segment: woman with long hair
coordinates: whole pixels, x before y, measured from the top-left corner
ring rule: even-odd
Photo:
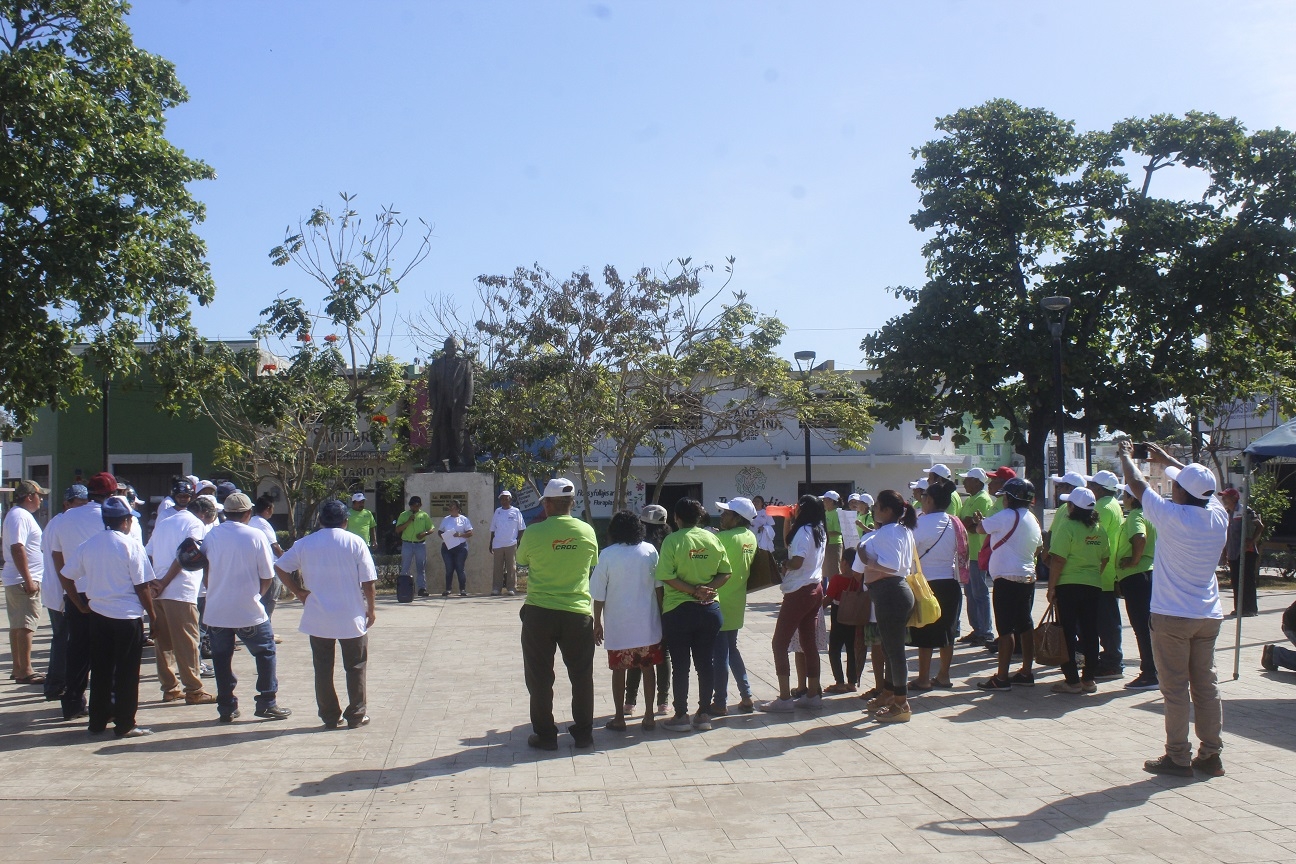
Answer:
[[[760,710],[770,712],[792,712],[796,707],[817,708],[822,705],[822,690],[820,684],[820,658],[816,649],[816,620],[822,611],[823,587],[821,572],[827,544],[823,504],[817,496],[806,494],[799,499],[795,519],[789,531],[788,558],[780,586],[783,596],[776,622],[772,645],[780,692],[778,698],[761,704]],[[790,687],[791,666],[788,656],[793,633],[797,634],[805,653],[807,692],[793,700]]]
[[[878,722],[909,722],[911,713],[907,697],[908,679],[905,645],[908,620],[914,605],[914,597],[906,579],[914,567],[915,543],[912,531],[917,526],[917,515],[913,507],[895,490],[883,490],[877,497],[873,510],[875,529],[864,538],[852,570],[861,574],[873,605],[884,656],[884,672],[883,693],[868,704]]]
[[[924,627],[914,628],[911,634],[912,644],[918,648],[918,676],[910,687],[917,691],[927,691],[934,687],[951,688],[950,671],[962,604],[962,590],[958,579],[957,560],[961,523],[947,512],[952,500],[953,483],[947,482],[931,483],[921,495],[922,510],[913,533],[925,577],[940,604],[941,613],[938,620]],[[931,675],[933,652],[939,652],[939,668],[935,676]]]
[[[1102,574],[1110,554],[1110,541],[1101,524],[1093,492],[1082,487],[1059,497],[1066,502],[1065,518],[1060,512],[1052,525],[1048,558],[1049,570],[1048,601],[1054,604],[1065,634],[1068,658],[1061,666],[1065,680],[1054,685],[1052,691],[1056,693],[1075,694],[1094,693],[1097,689],[1095,678],[1099,660],[1099,618],[1102,599]],[[1083,675],[1078,669],[1077,647],[1084,657]]]
[[[995,495],[1003,501],[1002,510],[990,516],[974,515],[972,523],[976,531],[987,536],[990,547],[989,573],[993,581],[992,604],[994,623],[998,633],[998,664],[996,674],[976,685],[979,689],[991,691],[1008,690],[1013,686],[1033,686],[1033,632],[1034,628],[1033,613],[1037,557],[1042,543],[1042,530],[1030,508],[1035,492],[1033,484],[1021,478],[1008,479]],[[1018,635],[1021,639],[1023,663],[1020,671],[1010,676],[1009,671]]]

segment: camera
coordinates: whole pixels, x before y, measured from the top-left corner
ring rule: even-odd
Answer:
[[[1133,445],[1133,458],[1140,461],[1149,459],[1150,455],[1150,450],[1148,444],[1144,443],[1137,443]]]

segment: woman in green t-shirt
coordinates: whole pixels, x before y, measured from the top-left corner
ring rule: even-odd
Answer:
[[[1049,568],[1048,601],[1056,606],[1057,616],[1064,629],[1069,659],[1060,665],[1065,679],[1052,687],[1054,693],[1079,694],[1097,692],[1095,677],[1099,658],[1099,616],[1102,599],[1102,573],[1110,555],[1109,539],[1100,522],[1094,495],[1086,488],[1078,488],[1060,498],[1066,502],[1066,512],[1057,514],[1052,525],[1048,558]],[[1077,649],[1084,655],[1083,675],[1078,668]]]
[[[1152,651],[1150,621],[1150,608],[1152,589],[1152,573],[1156,540],[1156,530],[1144,517],[1140,499],[1133,496],[1127,486],[1122,486],[1122,503],[1127,511],[1116,548],[1117,564],[1116,575],[1125,606],[1140,652],[1140,674],[1125,686],[1126,690],[1159,689],[1159,679]]]

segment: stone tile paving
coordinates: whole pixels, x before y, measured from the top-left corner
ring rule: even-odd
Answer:
[[[279,609],[281,702],[297,712],[281,724],[246,719],[218,727],[212,706],[163,705],[147,658],[140,718],[158,734],[132,743],[92,738],[61,719],[34,687],[0,686],[0,835],[5,861],[166,862],[257,862],[261,864],[384,864],[436,860],[455,862],[793,862],[805,864],[883,857],[912,864],[1041,861],[1243,864],[1296,861],[1296,675],[1258,670],[1259,645],[1280,637],[1278,621],[1291,592],[1262,595],[1263,615],[1246,622],[1242,679],[1224,683],[1227,776],[1207,781],[1150,777],[1139,766],[1162,749],[1159,694],[1126,692],[1114,681],[1089,698],[1050,695],[1051,671],[1035,689],[985,695],[967,684],[990,669],[989,654],[968,648],[956,653],[956,690],[916,695],[914,722],[889,728],[870,724],[854,696],[832,697],[821,712],[728,717],[705,735],[597,731],[595,752],[576,752],[565,735],[558,753],[538,754],[524,746],[529,730],[518,643],[518,598],[431,599],[407,607],[383,600],[371,643],[369,728],[319,732],[314,711],[308,644],[295,630],[301,608],[287,603]],[[741,643],[759,698],[774,693],[769,644],[777,588],[755,594]],[[245,703],[251,704],[252,662],[242,651],[234,657]],[[610,673],[596,666],[598,712],[610,712]],[[1231,675],[1232,621],[1219,663]],[[571,698],[559,673],[558,706]],[[48,630],[37,644],[43,660]]]

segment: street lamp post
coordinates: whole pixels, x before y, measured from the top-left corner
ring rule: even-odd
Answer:
[[[1069,310],[1072,304],[1071,298],[1066,296],[1052,296],[1041,299],[1041,305],[1048,315],[1048,321],[1054,349],[1054,373],[1056,420],[1056,443],[1058,458],[1057,471],[1059,475],[1066,473],[1066,462],[1064,442],[1065,426],[1065,414],[1062,366],[1062,336]]]
[[[801,374],[807,398],[807,406],[809,405],[810,387],[810,376],[817,353],[813,351],[799,351],[794,354],[798,369]],[[809,495],[812,481],[811,445],[810,436],[810,417],[808,411],[803,420],[804,443],[805,481],[807,489]]]

